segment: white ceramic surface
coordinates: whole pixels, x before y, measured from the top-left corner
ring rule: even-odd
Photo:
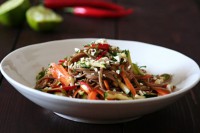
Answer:
[[[108,42],[112,45],[118,46],[122,49],[128,49],[131,51],[132,61],[141,65],[146,65],[148,71],[155,74],[164,73],[168,73],[173,74],[173,82],[177,87],[176,91],[166,96],[128,101],[97,101],[76,99],[52,95],[33,89],[35,85],[35,78],[42,67],[46,67],[51,62],[58,62],[58,60],[74,53],[74,48],[82,48],[83,45],[95,40],[94,38],[74,39],[55,41],[32,45],[18,49],[7,55],[1,62],[0,69],[3,75],[8,81],[15,88],[23,95],[37,104],[47,109],[51,110],[60,116],[71,120],[89,123],[114,123],[128,121],[144,115],[158,110],[170,104],[179,98],[198,83],[200,79],[200,70],[198,64],[188,57],[176,51],[153,45],[132,41],[114,40],[108,39]]]

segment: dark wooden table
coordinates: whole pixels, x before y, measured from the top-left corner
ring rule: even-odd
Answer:
[[[117,0],[112,1],[127,7],[135,8],[135,13],[129,16],[119,19],[104,19],[84,18],[62,13],[60,14],[64,17],[64,21],[54,32],[46,33],[41,33],[35,32],[28,27],[27,23],[24,23],[20,28],[7,28],[0,25],[0,60],[12,51],[18,48],[32,44],[55,40],[74,38],[86,38],[90,37],[129,40],[135,40],[162,46],[178,51],[194,59],[200,65],[200,2],[196,0]],[[79,123],[64,119],[59,117],[52,112],[43,108],[42,108],[28,100],[18,92],[6,81],[4,77],[0,73],[0,133],[59,133],[74,132],[97,133],[101,132],[105,133],[109,133],[113,132],[118,133],[147,132],[172,133],[200,133],[200,83],[196,86],[183,97],[179,100],[167,107],[154,113],[144,116],[139,119],[125,123],[105,125]],[[37,0],[31,2],[34,5],[38,4]],[[0,0],[1,4],[5,0]]]

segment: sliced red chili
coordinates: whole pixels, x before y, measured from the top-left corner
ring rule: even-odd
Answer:
[[[98,49],[109,50],[110,45],[108,44],[98,44]]]
[[[60,63],[62,63],[66,61],[67,60],[59,60]]]
[[[97,44],[91,44],[92,49],[93,48],[96,48],[97,50],[98,46]]]
[[[108,51],[107,50],[102,52],[101,52],[96,59],[97,60],[98,60],[103,57],[103,56],[107,54]]]
[[[100,44],[91,44],[92,49],[93,48],[105,50],[109,50],[110,46],[109,44],[104,44],[98,43]]]
[[[59,63],[58,64],[60,65],[64,63],[64,62],[68,60],[59,60]]]
[[[91,88],[88,84],[82,81],[81,83],[80,81],[80,88],[88,94],[89,94],[92,89]]]

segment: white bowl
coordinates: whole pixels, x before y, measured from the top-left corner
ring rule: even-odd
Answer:
[[[200,79],[200,70],[198,65],[190,58],[178,52],[165,48],[139,42],[132,41],[114,40],[108,39],[108,42],[112,45],[118,46],[122,49],[129,49],[131,52],[132,60],[140,65],[146,65],[148,71],[154,74],[168,73],[173,74],[173,79],[172,81],[177,87],[176,91],[168,95],[146,99],[142,99],[125,101],[103,101],[85,100],[69,98],[45,93],[34,89],[36,76],[42,67],[46,67],[51,62],[58,62],[58,60],[74,53],[74,48],[82,48],[83,45],[95,40],[94,38],[89,39],[73,39],[49,42],[27,46],[16,50],[11,53],[4,58],[1,63],[0,69],[3,75],[8,81],[13,86],[23,95],[35,103],[47,109],[51,110],[60,116],[75,121],[89,123],[116,123],[131,120],[144,115],[158,110],[170,104],[179,98],[198,83]]]

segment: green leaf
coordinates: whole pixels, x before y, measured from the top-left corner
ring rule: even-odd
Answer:
[[[46,72],[46,70],[42,70],[41,73],[40,71],[36,77],[37,82],[39,80],[43,77],[45,76]]]

